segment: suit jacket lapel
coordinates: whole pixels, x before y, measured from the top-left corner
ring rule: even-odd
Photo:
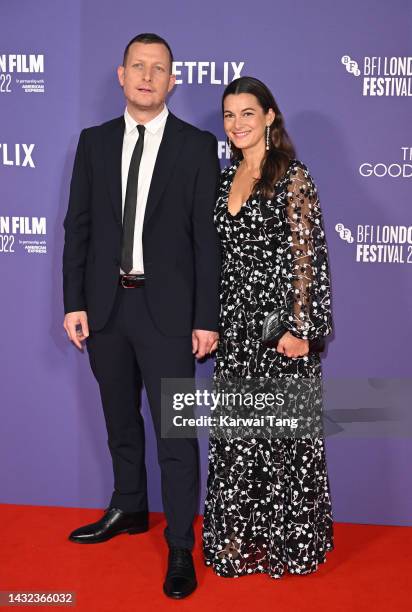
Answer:
[[[107,129],[107,133],[104,139],[104,154],[106,178],[108,184],[111,202],[113,207],[115,216],[118,222],[122,223],[122,183],[121,174],[122,152],[125,125],[123,115],[117,119],[113,121]]]
[[[154,212],[166,187],[171,175],[179,153],[184,141],[183,130],[184,124],[179,119],[169,112],[166,123],[162,140],[159,149],[153,173],[145,211],[144,224],[144,228]]]

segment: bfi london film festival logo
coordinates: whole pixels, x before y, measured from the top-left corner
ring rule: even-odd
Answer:
[[[412,226],[398,225],[357,225],[354,237],[350,228],[346,227],[342,222],[336,223],[335,230],[341,239],[351,245],[355,244],[355,261],[359,263],[382,263],[403,264],[412,263]]]
[[[16,252],[16,248],[25,250],[28,254],[47,254],[47,247],[45,237],[47,233],[46,222],[46,217],[24,216],[0,216],[0,254],[12,254]],[[34,152],[35,148],[35,144],[15,143],[16,144],[0,143],[0,165],[5,167],[36,168],[35,157]]]
[[[22,250],[26,251],[29,255],[47,254],[47,249],[46,239],[47,231],[47,224],[46,217],[24,216],[0,216],[0,255],[10,255]]]
[[[47,254],[47,249],[46,240],[41,238],[32,238],[33,235],[41,237],[46,235],[46,217],[0,216],[0,254],[11,254],[16,252],[16,248],[25,250],[28,254]],[[35,147],[34,143],[29,144],[21,143],[10,144],[8,143],[0,143],[0,165],[5,167],[36,168],[35,157],[34,153]],[[19,238],[16,243],[16,236]]]
[[[0,94],[11,94],[15,88],[26,93],[44,93],[45,89],[44,72],[44,54],[5,54],[0,53]],[[42,74],[41,78],[34,77]]]
[[[412,96],[412,56],[365,56],[359,63],[348,55],[345,55],[340,59],[347,72],[355,77],[362,77],[362,95],[373,97],[377,96],[398,97]]]

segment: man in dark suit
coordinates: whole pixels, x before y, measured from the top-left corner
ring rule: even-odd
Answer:
[[[197,587],[191,552],[194,540],[192,525],[198,502],[198,446],[196,438],[161,437],[161,378],[192,378],[194,374],[194,356],[199,359],[216,349],[218,338],[218,289],[220,269],[219,245],[213,222],[213,213],[219,173],[216,137],[180,120],[168,111],[164,101],[176,82],[172,70],[173,57],[168,42],[154,34],[141,34],[128,43],[118,75],[127,103],[124,116],[81,132],[74,165],[68,210],[64,221],[65,239],[63,258],[64,326],[70,340],[81,350],[85,340],[93,373],[99,385],[114,470],[114,491],[108,508],[98,522],[81,527],[70,534],[69,540],[80,543],[101,542],[121,533],[140,533],[148,530],[144,427],[139,408],[140,388],[145,385],[157,439],[158,456],[161,472],[163,505],[167,521],[165,535],[169,548],[168,568],[163,588],[167,595],[176,598],[185,597]]]

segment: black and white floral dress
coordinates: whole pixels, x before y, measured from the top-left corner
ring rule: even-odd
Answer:
[[[332,330],[328,254],[317,190],[307,167],[301,162],[293,158],[282,178],[276,183],[274,196],[269,200],[258,194],[249,198],[236,215],[231,215],[227,209],[228,196],[239,162],[223,170],[215,212],[215,221],[222,245],[220,339],[216,359],[214,377],[221,380],[232,378],[291,377],[299,379],[321,378],[320,354],[312,353],[302,358],[289,358],[261,344],[262,323],[266,315],[276,307],[283,306],[282,324],[296,337],[308,339],[326,336]],[[250,437],[225,439],[211,434],[209,445],[209,468],[203,527],[203,545],[205,561],[219,576],[234,577],[261,572],[278,579],[286,572],[304,574],[314,572],[334,547],[331,503],[323,437],[289,438],[256,438]]]

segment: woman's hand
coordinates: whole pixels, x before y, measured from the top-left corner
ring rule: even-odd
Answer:
[[[281,353],[288,357],[301,357],[307,355],[309,352],[309,341],[300,339],[294,336],[290,332],[286,332],[280,339],[276,348],[277,352]]]

